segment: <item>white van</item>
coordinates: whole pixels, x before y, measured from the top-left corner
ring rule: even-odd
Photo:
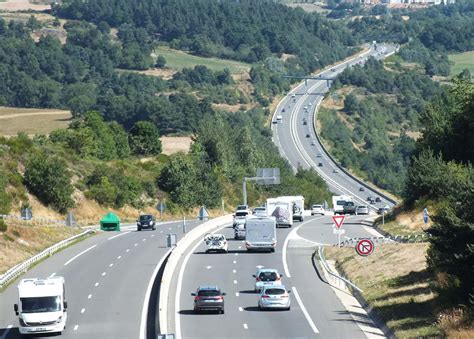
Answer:
[[[14,304],[14,310],[19,319],[19,330],[20,334],[58,333],[59,335],[65,329],[67,318],[67,303],[65,299],[65,282],[63,277],[58,276],[43,279],[39,278],[22,279],[18,286],[18,304]]]
[[[258,250],[269,250],[270,252],[274,252],[276,247],[277,242],[276,233],[276,221],[274,217],[263,217],[247,216],[245,225],[246,231],[245,240],[246,238],[245,244],[247,251]]]
[[[277,115],[276,118],[276,122],[278,123],[282,123],[283,119],[284,118],[280,115]]]

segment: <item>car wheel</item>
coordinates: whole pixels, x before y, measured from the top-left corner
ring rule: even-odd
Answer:
[[[286,310],[286,311],[290,311],[291,307],[289,306]]]
[[[137,228],[137,231],[141,231],[142,229],[141,228]]]
[[[223,310],[222,308],[220,311],[220,314],[224,314],[225,312],[224,308]]]

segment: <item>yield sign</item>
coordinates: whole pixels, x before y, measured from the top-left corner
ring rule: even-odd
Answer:
[[[336,227],[339,229],[342,225],[344,221],[345,217],[345,215],[336,215],[338,216],[333,216],[332,218],[334,222]]]

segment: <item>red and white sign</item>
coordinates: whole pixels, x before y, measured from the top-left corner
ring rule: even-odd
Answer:
[[[363,239],[363,240],[358,241],[355,248],[356,248],[356,252],[361,256],[367,256],[371,254],[374,250],[374,244],[371,240],[367,239]]]
[[[335,215],[337,216],[333,216],[332,218],[336,227],[339,229],[339,228],[343,226],[342,225],[344,221],[345,217],[345,215]]]

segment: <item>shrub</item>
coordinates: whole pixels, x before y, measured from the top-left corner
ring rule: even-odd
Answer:
[[[6,232],[8,228],[7,224],[5,222],[1,217],[0,220],[0,232]]]

